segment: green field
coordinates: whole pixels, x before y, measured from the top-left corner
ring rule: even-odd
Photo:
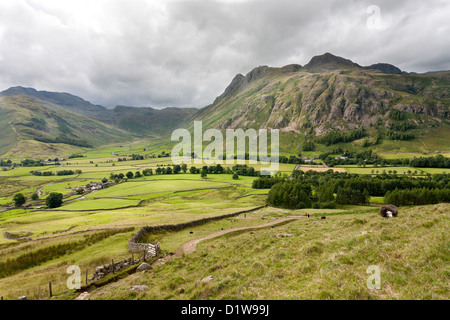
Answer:
[[[344,166],[346,170],[350,173],[355,174],[381,174],[384,172],[389,173],[390,170],[392,174],[395,170],[397,174],[402,175],[409,175],[408,171],[412,172],[416,171],[418,172],[414,175],[423,175],[425,174],[423,169],[419,168],[405,167],[397,167],[391,166],[387,167],[383,167],[377,166],[379,167],[369,166],[369,165],[365,167],[358,167],[355,165],[351,165],[353,166]]]
[[[251,209],[265,204],[269,189],[251,189],[254,177],[241,176],[236,180],[229,174],[210,174],[204,179],[198,174],[183,173],[145,176],[121,182],[105,189],[84,194],[72,194],[72,189],[118,174],[171,165],[171,158],[150,158],[117,162],[118,158],[141,152],[145,147],[147,155],[157,155],[166,150],[162,147],[151,149],[145,141],[134,144],[109,146],[105,148],[86,152],[85,157],[63,161],[62,166],[22,167],[0,172],[0,264],[7,261],[17,266],[17,270],[6,276],[0,276],[0,295],[7,299],[14,299],[25,294],[31,299],[47,299],[48,281],[52,281],[54,293],[61,299],[74,297],[66,288],[67,266],[77,264],[91,275],[97,266],[129,257],[128,241],[139,228],[150,225],[176,224]],[[254,227],[266,222],[309,213],[313,217],[279,225],[275,228],[233,233],[200,243],[196,252],[169,260],[165,266],[152,270],[152,279],[134,275],[91,294],[93,299],[147,298],[152,299],[245,298],[271,299],[303,297],[310,298],[443,298],[441,273],[442,265],[435,265],[439,279],[421,292],[416,288],[418,279],[409,281],[392,278],[393,287],[401,286],[390,294],[389,290],[374,294],[361,289],[358,280],[362,275],[363,261],[394,254],[389,251],[376,251],[373,246],[380,244],[381,239],[408,239],[397,244],[415,244],[413,236],[422,237],[422,224],[430,224],[435,235],[443,234],[441,228],[448,227],[448,216],[441,212],[443,207],[448,213],[448,206],[426,207],[430,214],[417,214],[413,207],[402,219],[385,222],[379,219],[378,206],[384,201],[383,197],[371,197],[372,206],[339,205],[337,209],[318,209],[286,210],[269,207],[233,219],[227,218],[177,232],[169,232],[148,236],[147,241],[160,243],[163,254],[174,253],[184,242],[222,230],[231,230],[238,227]],[[417,258],[405,249],[394,253],[421,276],[426,279],[430,274],[427,267],[415,265],[414,259],[426,259],[426,255],[445,250],[438,236]],[[330,169],[340,172],[369,174],[373,171],[396,170],[398,174],[416,170],[421,175],[428,173],[441,173],[442,169],[421,169],[405,167],[370,167],[345,166]],[[38,190],[41,194],[41,199],[29,202],[29,209],[15,209],[9,206],[15,193],[21,192],[28,198]],[[44,198],[53,191],[65,194],[63,207],[49,210],[45,208]],[[68,170],[82,170],[80,175],[62,176],[32,176],[29,171],[55,171]],[[152,284],[150,292],[135,296],[128,294],[128,284],[139,282]],[[321,277],[321,273],[334,267],[339,267],[354,275],[344,284],[345,277],[343,271],[339,271],[336,281]],[[27,255],[43,259],[45,249],[50,252],[49,256],[35,265],[26,266],[19,263]],[[217,281],[206,285],[198,284],[198,278],[213,274]],[[288,177],[296,166],[292,164],[280,164],[280,171]],[[301,170],[328,171],[323,165],[302,165]],[[32,241],[8,240],[4,231],[16,237],[25,236]],[[187,279],[193,284],[177,286],[180,276]],[[69,247],[62,255],[56,255],[56,246]],[[280,283],[273,291],[268,292],[269,283]],[[288,233],[294,236],[281,239],[277,233]],[[391,222],[402,221],[398,229],[393,229]],[[395,264],[396,271],[411,272]],[[299,276],[299,270],[307,271],[308,277]],[[405,285],[412,285],[412,292],[406,292]],[[385,260],[378,260],[383,266],[390,267]],[[320,254],[303,254],[318,249]],[[406,230],[415,230],[410,236],[405,236]],[[321,215],[327,215],[326,223],[320,220]],[[412,218],[418,216],[423,220],[414,222]],[[259,170],[261,165],[251,165]]]

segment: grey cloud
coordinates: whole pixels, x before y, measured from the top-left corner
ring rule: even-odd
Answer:
[[[113,107],[118,104],[160,107],[168,106],[201,107],[211,103],[225,88],[237,73],[246,73],[258,65],[281,66],[292,63],[306,64],[312,56],[328,52],[348,58],[362,65],[383,62],[395,64],[403,70],[421,72],[450,69],[449,49],[450,45],[448,16],[450,12],[450,4],[445,0],[419,1],[394,1],[381,0],[376,3],[381,8],[382,30],[369,30],[366,24],[369,14],[365,11],[372,1],[341,0],[291,1],[285,0],[221,1],[201,0],[197,1],[169,0],[148,1],[100,0],[93,1],[79,0],[1,0],[0,5],[0,88],[18,85],[34,87],[38,89],[71,92],[95,103]]]

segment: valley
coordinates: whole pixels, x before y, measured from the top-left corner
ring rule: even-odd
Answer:
[[[450,83],[449,72],[421,74],[406,73],[392,65],[376,64],[366,67],[328,53],[314,58],[305,66],[291,65],[279,68],[260,66],[245,75],[239,74],[213,103],[201,109],[117,106],[111,110],[70,94],[15,87],[0,92],[0,296],[8,301],[25,295],[30,300],[58,299],[71,300],[81,296],[90,299],[379,299],[448,299],[450,164]],[[193,131],[193,121],[201,121],[206,129],[276,129],[280,129],[280,160],[278,174],[262,178],[263,163],[210,165],[204,159],[202,164],[175,165],[172,161],[172,131],[181,127]],[[190,227],[146,234],[142,243],[160,244],[161,252],[147,260],[153,266],[145,272],[136,271],[138,263],[97,281],[85,282],[101,266],[133,257],[144,258],[142,252],[131,252],[128,241],[143,227],[181,224],[214,217],[222,218]],[[373,291],[367,288],[367,268],[374,265],[382,269],[382,289]],[[76,290],[67,288],[67,268],[76,265],[82,272],[82,289]],[[383,219],[378,210],[385,203],[399,206],[398,218]],[[135,285],[148,287],[140,293],[130,289]]]

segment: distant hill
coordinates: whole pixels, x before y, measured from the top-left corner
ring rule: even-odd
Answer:
[[[0,96],[0,119],[1,128],[0,143],[0,155],[12,150],[17,156],[25,157],[30,154],[57,154],[59,149],[89,148],[134,138],[132,135],[123,130],[68,110],[60,106],[25,95]],[[48,149],[54,149],[53,153]]]
[[[204,126],[222,129],[233,128],[275,128],[283,131],[282,147],[296,152],[301,151],[305,141],[329,146],[343,142],[354,142],[362,146],[375,146],[390,141],[417,141],[417,145],[422,143],[417,139],[423,136],[429,138],[430,129],[442,129],[448,134],[450,114],[450,72],[432,73],[422,75],[405,73],[395,66],[384,63],[363,67],[349,60],[327,53],[313,58],[306,66],[291,65],[280,68],[261,66],[254,69],[245,75],[240,74],[236,75],[224,92],[210,105],[202,109],[189,120],[203,120]],[[447,150],[450,145],[440,147]]]
[[[102,106],[94,105],[83,99],[68,93],[60,93],[44,91],[38,91],[32,88],[12,87],[0,93],[0,156],[13,148],[17,153],[22,152],[26,155],[32,141],[32,149],[49,148],[49,144],[57,144],[54,149],[68,148],[61,145],[81,148],[94,147],[109,143],[132,140],[136,138],[158,136],[176,128],[179,123],[199,110],[198,109],[172,108],[160,109],[119,106],[113,109],[108,109]]]

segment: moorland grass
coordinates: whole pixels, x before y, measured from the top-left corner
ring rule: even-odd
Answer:
[[[315,218],[294,221],[286,225],[247,232],[233,233],[199,243],[194,253],[175,257],[140,276],[122,280],[113,286],[103,288],[92,294],[90,299],[357,299],[448,299],[448,266],[450,255],[450,239],[447,231],[450,225],[449,204],[436,205],[401,209],[398,219],[382,219],[377,212],[358,213],[328,216],[326,220]],[[367,268],[372,265],[380,266],[381,273],[381,290],[370,290],[367,286]],[[137,284],[149,285],[148,291],[133,296],[128,289]],[[200,281],[211,274],[213,281],[205,282]]]

